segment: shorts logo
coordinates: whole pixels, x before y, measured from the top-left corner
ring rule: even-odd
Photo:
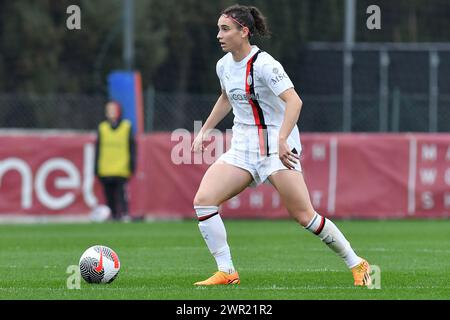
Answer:
[[[279,71],[278,68],[274,67],[272,71],[274,74],[278,74]]]
[[[250,87],[252,84],[253,80],[251,75],[249,74],[247,78],[247,83]]]

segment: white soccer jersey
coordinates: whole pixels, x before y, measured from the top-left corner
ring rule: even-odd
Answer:
[[[294,87],[291,81],[280,63],[267,53],[262,51],[257,46],[253,46],[249,55],[239,62],[234,61],[231,53],[229,53],[219,60],[216,67],[217,74],[222,88],[226,93],[234,114],[234,123],[233,132],[236,126],[254,126],[257,130],[259,143],[255,146],[261,151],[261,154],[269,155],[278,152],[278,148],[268,147],[277,145],[277,137],[284,118],[285,108],[285,102],[278,95],[290,88]],[[292,138],[299,141],[298,127],[293,127]],[[236,145],[239,142],[235,139],[235,147],[240,147]],[[245,145],[243,140],[239,145]],[[248,147],[248,140],[245,143]]]
[[[234,122],[249,125],[256,125],[263,122],[267,125],[281,126],[284,117],[285,103],[277,96],[287,89],[294,87],[291,81],[285,72],[281,64],[266,52],[260,51],[257,46],[253,46],[249,55],[239,62],[234,61],[230,52],[218,61],[216,69],[222,87],[226,92],[229,100],[233,108],[233,112],[235,117]],[[248,100],[256,100],[260,107],[255,106]],[[256,115],[255,111],[262,111]]]

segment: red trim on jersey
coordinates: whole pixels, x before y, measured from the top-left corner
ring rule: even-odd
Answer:
[[[268,155],[268,138],[267,127],[265,124],[263,113],[261,108],[256,98],[254,90],[253,64],[257,57],[260,52],[259,50],[247,63],[245,78],[245,90],[249,104],[251,105],[255,123],[258,129],[259,143],[260,151],[261,155]],[[249,79],[252,81],[249,84]]]

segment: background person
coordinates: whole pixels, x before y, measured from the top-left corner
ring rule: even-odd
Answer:
[[[122,220],[126,221],[130,220],[128,206],[127,183],[130,177],[134,174],[135,168],[136,151],[135,140],[133,133],[131,121],[121,118],[122,113],[120,103],[113,101],[106,103],[106,120],[101,122],[98,127],[95,154],[95,174],[99,179],[102,185],[106,202],[111,211],[112,220]]]

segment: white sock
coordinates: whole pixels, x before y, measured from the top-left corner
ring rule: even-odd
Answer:
[[[218,206],[195,206],[194,208],[196,211],[199,221],[198,225],[201,233],[211,253],[215,259],[219,270],[230,274],[236,272],[232,261],[230,249],[227,243],[227,236],[225,227],[221,218],[218,212]]]
[[[357,265],[361,262],[361,258],[356,255],[350,244],[347,240],[342,233],[333,222],[320,215],[317,212],[310,222],[305,228],[316,235],[331,249],[335,252],[342,258],[343,258],[348,267],[352,268]]]

